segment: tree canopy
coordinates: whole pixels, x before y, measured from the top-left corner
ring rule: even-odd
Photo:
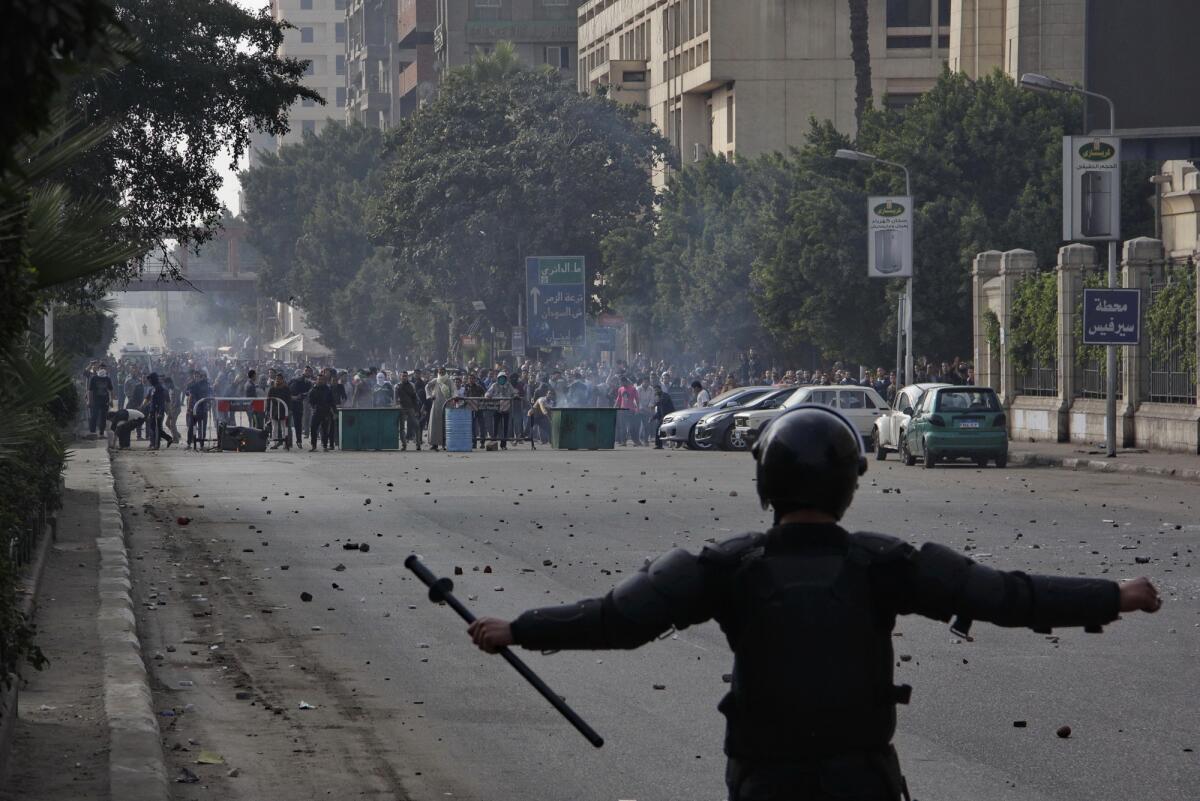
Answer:
[[[632,109],[601,96],[582,96],[553,70],[529,68],[511,58],[506,47],[446,76],[438,96],[389,133],[381,195],[372,217],[372,238],[377,244],[390,247],[395,263],[395,285],[407,297],[430,306],[452,326],[468,318],[472,300],[486,299],[492,324],[499,327],[516,324],[524,285],[524,257],[536,255],[584,255],[597,303],[608,293],[600,245],[609,233],[636,223],[651,226],[656,194],[649,175],[670,159],[667,142]]]
[[[856,139],[837,132],[829,122],[813,121],[807,144],[789,153],[727,163],[716,158],[674,174],[663,202],[658,236],[638,241],[626,231],[615,231],[605,246],[614,267],[615,306],[654,323],[677,343],[713,342],[728,349],[745,347],[758,330],[765,341],[752,343],[789,359],[811,351],[828,358],[874,363],[894,353],[895,301],[901,282],[866,278],[866,196],[904,193],[904,173],[890,166],[835,160],[836,148],[854,148],[909,167],[916,204],[914,240],[914,333],[916,353],[937,358],[964,354],[970,346],[970,262],[983,249],[1031,248],[1049,266],[1061,242],[1061,136],[1079,124],[1079,106],[1075,96],[1025,92],[999,71],[976,81],[946,71],[934,88],[903,111],[867,109]],[[1145,235],[1152,223],[1144,165],[1126,164],[1124,235]],[[653,267],[654,285],[635,278]]]

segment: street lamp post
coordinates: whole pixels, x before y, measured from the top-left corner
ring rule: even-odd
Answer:
[[[1024,73],[1020,79],[1021,86],[1032,91],[1073,93],[1102,100],[1109,105],[1109,122],[1108,137],[1115,137],[1115,105],[1109,97],[1035,73]],[[1116,395],[1117,345],[1108,344],[1106,356],[1106,447],[1108,457],[1116,457]],[[1117,289],[1117,240],[1113,239],[1108,241],[1108,289]]]
[[[913,314],[913,278],[911,273],[906,280],[903,318],[905,347],[905,359],[902,383],[913,383],[914,379],[913,332],[912,328]],[[908,168],[901,164],[880,158],[874,155],[849,149],[838,149],[835,154],[836,158],[882,164],[901,169],[905,177],[905,195],[912,198],[910,175]],[[898,375],[897,380],[902,380]],[[915,212],[913,219],[915,224]]]

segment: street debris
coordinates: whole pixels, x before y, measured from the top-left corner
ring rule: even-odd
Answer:
[[[1072,728],[1068,725],[1063,725],[1057,729],[1056,733],[1059,738],[1066,739],[1070,737],[1072,733]]]
[[[189,784],[197,783],[200,781],[200,777],[185,767],[181,767],[179,775],[176,777],[175,782]]]
[[[299,701],[298,710],[313,710],[317,708],[306,701]]]

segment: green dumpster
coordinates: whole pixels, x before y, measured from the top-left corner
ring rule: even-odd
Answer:
[[[554,449],[584,450],[613,449],[615,444],[615,430],[618,410],[614,408],[555,408],[550,410],[551,416],[551,444]]]
[[[397,407],[379,407],[375,408],[342,408],[338,410],[339,418],[339,436],[341,449],[349,451],[390,450],[399,450],[399,430],[401,410]]]

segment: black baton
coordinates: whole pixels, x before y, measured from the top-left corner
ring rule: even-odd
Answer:
[[[498,653],[527,681],[595,747],[600,748],[604,743],[603,738],[586,722],[531,669],[506,647],[499,649]],[[449,578],[438,578],[422,563],[417,555],[413,554],[406,558],[404,565],[418,577],[429,589],[429,599],[435,603],[445,602],[462,618],[469,623],[473,623],[476,619],[475,615],[452,594],[453,584]]]

